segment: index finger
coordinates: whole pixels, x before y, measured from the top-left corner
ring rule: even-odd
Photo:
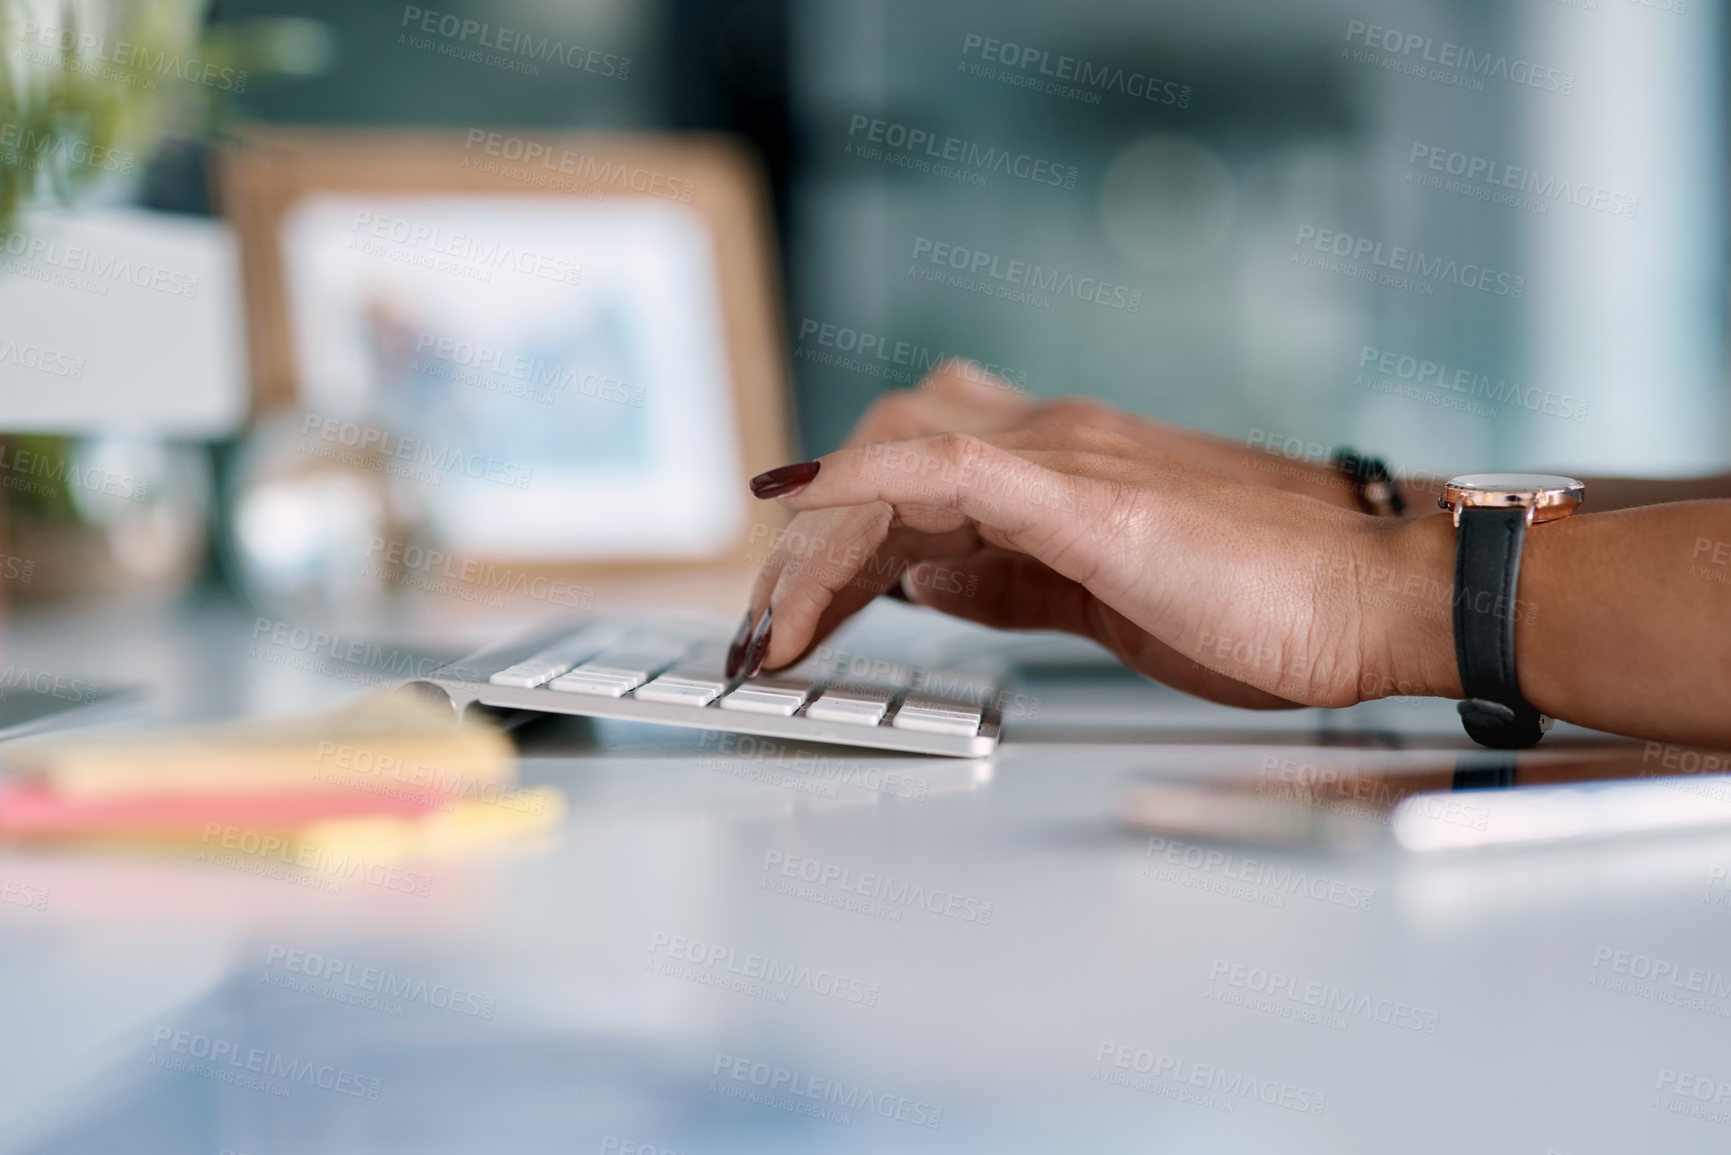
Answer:
[[[1048,468],[984,439],[965,434],[947,433],[910,441],[881,443],[843,449],[819,459],[816,472],[801,488],[774,494],[788,509],[806,510],[888,503],[901,519],[928,530],[954,529],[969,520],[977,525],[985,538],[1035,556],[1072,580],[1086,581],[1092,563],[1071,548],[1082,539],[1105,528],[1090,521],[1110,511],[1088,505],[1104,506],[1097,481]]]

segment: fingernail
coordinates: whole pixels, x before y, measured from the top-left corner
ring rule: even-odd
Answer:
[[[774,498],[794,492],[809,484],[818,474],[821,462],[809,461],[782,466],[763,473],[751,479],[750,488],[754,496],[760,499]]]
[[[911,599],[903,587],[900,578],[883,591],[883,596],[902,601],[911,603]]]
[[[745,662],[745,676],[749,678],[757,676],[761,670],[764,660],[769,648],[771,633],[771,610],[766,608],[754,631]]]
[[[737,675],[744,662],[746,646],[751,634],[752,622],[752,612],[748,609],[745,613],[727,652],[725,667],[726,680],[730,681]]]

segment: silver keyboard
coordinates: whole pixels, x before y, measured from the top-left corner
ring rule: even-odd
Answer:
[[[438,688],[460,712],[472,705],[634,721],[926,754],[973,757],[991,753],[996,748],[1001,717],[997,687],[974,677],[944,677],[883,662],[842,661],[818,655],[784,672],[731,682],[724,676],[726,638],[687,628],[609,621],[573,630],[559,630],[525,642],[488,649],[436,670],[411,685]],[[878,676],[863,679],[854,672],[863,668]]]

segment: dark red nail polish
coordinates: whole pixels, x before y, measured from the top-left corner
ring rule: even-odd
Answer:
[[[905,591],[899,579],[884,590],[882,595],[907,603],[911,603],[911,599]]]
[[[818,474],[821,463],[817,461],[809,461],[782,466],[763,473],[750,480],[752,494],[759,499],[769,499],[789,494],[809,484]]]
[[[749,609],[745,612],[727,652],[725,666],[725,677],[729,682],[738,674],[744,663],[746,648],[752,632],[752,615]]]
[[[745,674],[747,678],[756,677],[760,672],[769,647],[771,635],[771,610],[766,609],[754,632],[748,655],[745,662]]]

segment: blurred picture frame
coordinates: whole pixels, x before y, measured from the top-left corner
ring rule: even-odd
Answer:
[[[419,478],[424,536],[453,554],[563,574],[621,574],[753,562],[752,550],[785,515],[746,496],[747,478],[792,458],[782,322],[765,187],[751,155],[728,138],[437,130],[270,128],[245,132],[219,157],[218,194],[240,241],[253,408],[258,417],[296,411],[303,437],[385,448],[395,473]]]

